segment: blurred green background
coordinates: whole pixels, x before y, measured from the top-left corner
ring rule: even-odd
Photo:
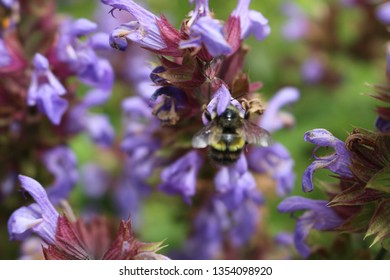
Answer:
[[[271,34],[266,40],[259,42],[251,38],[245,42],[251,47],[245,68],[249,73],[252,81],[261,81],[264,85],[261,91],[268,100],[282,86],[295,86],[300,90],[301,98],[297,103],[285,109],[295,116],[296,124],[293,128],[277,132],[274,136],[275,140],[280,142],[288,148],[295,162],[296,181],[293,194],[306,196],[312,198],[322,198],[322,193],[316,187],[314,193],[304,194],[301,190],[301,177],[304,170],[312,162],[311,155],[314,146],[303,141],[304,132],[314,128],[326,128],[343,141],[354,126],[374,129],[375,113],[374,108],[376,101],[369,95],[374,91],[367,85],[384,82],[385,56],[385,38],[378,46],[377,55],[369,59],[352,56],[344,49],[331,51],[327,57],[332,68],[341,75],[341,81],[337,86],[304,84],[300,73],[299,64],[289,65],[286,61],[293,59],[301,63],[310,53],[305,41],[289,42],[282,37],[281,28],[286,21],[286,16],[281,13],[281,5],[286,1],[276,0],[253,0],[250,8],[262,12],[269,21],[272,29]],[[155,193],[146,202],[143,212],[143,221],[140,232],[143,241],[155,241],[165,239],[171,248],[180,245],[186,235],[186,225],[180,222],[186,207],[178,198],[174,198]],[[347,45],[355,40],[359,35],[359,24],[363,18],[362,12],[356,8],[344,8],[337,16],[337,28],[332,30],[341,43]],[[144,0],[145,4],[156,14],[164,13],[177,29],[182,19],[187,15],[191,8],[187,0]],[[268,199],[266,203],[267,211],[263,221],[267,231],[272,235],[281,230],[293,230],[295,222],[287,215],[277,213],[276,206],[281,200],[271,193],[266,193]],[[99,1],[83,0],[58,1],[59,11],[72,14],[75,18],[80,17],[94,18],[94,14]],[[337,5],[338,1],[313,0],[309,1],[292,1],[299,4],[310,18],[320,18],[330,3]],[[225,20],[236,6],[236,0],[210,0],[210,6],[215,14],[216,18]],[[78,137],[72,143],[81,162],[89,160],[94,156],[94,150],[87,145],[88,139]],[[106,109],[118,125],[121,118],[117,108],[107,109],[115,104],[118,106],[124,90],[116,89],[110,102]],[[83,205],[79,190],[73,194],[73,205],[77,213],[77,205]],[[315,174],[315,179],[332,180],[328,172],[321,170]]]

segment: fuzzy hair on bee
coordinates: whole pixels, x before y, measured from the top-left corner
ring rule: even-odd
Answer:
[[[223,165],[229,165],[235,163],[239,158],[243,149],[246,144],[253,144],[266,147],[271,145],[272,140],[269,132],[266,130],[249,121],[249,111],[246,109],[244,116],[236,106],[229,105],[223,113],[218,116],[215,113],[211,114],[206,109],[204,112],[205,117],[209,122],[205,127],[195,134],[192,140],[192,146],[195,148],[209,148],[209,156],[216,164]]]

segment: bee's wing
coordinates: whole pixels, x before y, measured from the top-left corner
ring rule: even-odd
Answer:
[[[266,130],[254,124],[249,121],[244,121],[242,129],[242,133],[245,139],[248,144],[253,144],[265,147],[267,147],[271,145],[273,141],[272,140],[270,133]]]
[[[192,146],[195,148],[204,148],[206,147],[215,141],[219,140],[221,136],[221,132],[216,125],[216,121],[212,121],[195,134],[192,139]]]

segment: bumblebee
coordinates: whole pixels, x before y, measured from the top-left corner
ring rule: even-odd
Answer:
[[[247,109],[244,116],[234,105],[229,105],[221,115],[217,116],[215,112],[211,115],[206,109],[203,115],[209,120],[209,124],[195,134],[192,140],[192,146],[195,148],[204,148],[209,147],[209,156],[216,164],[223,165],[229,165],[235,163],[239,158],[243,149],[246,144],[253,144],[261,146],[269,146],[271,143],[271,137],[268,131],[260,127],[249,121],[249,112]]]

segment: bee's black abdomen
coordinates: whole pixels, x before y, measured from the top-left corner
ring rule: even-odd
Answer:
[[[216,163],[220,165],[229,165],[234,163],[237,162],[240,156],[242,149],[238,149],[237,151],[222,151],[215,149],[211,147],[210,150],[210,158]]]

